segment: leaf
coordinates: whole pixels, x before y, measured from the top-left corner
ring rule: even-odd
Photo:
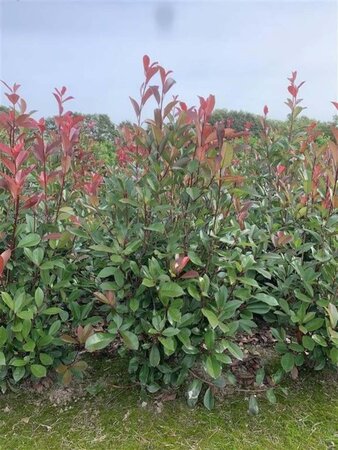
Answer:
[[[338,365],[338,348],[332,348],[330,351],[330,358],[333,363],[337,365]]]
[[[54,360],[53,359],[51,356],[45,353],[40,353],[39,357],[41,362],[44,366],[52,365]]]
[[[259,409],[257,400],[255,395],[251,395],[249,399],[249,403],[248,412],[249,414],[255,416],[259,414]]]
[[[214,396],[210,387],[206,390],[203,401],[204,405],[208,410],[212,410],[214,407],[215,402],[214,397]]]
[[[208,310],[204,308],[201,309],[203,310],[201,310],[203,314],[208,320],[212,328],[215,329],[217,326],[219,322],[219,321],[215,313],[210,310]]]
[[[44,294],[42,289],[39,286],[35,291],[35,302],[37,307],[40,308],[42,306],[44,298]]]
[[[108,334],[102,333],[97,333],[92,335],[86,340],[85,347],[89,352],[93,352],[104,348],[108,346],[114,339],[114,337]]]
[[[239,360],[243,360],[244,356],[243,352],[241,349],[236,343],[232,342],[228,342],[227,344],[227,348],[230,353],[237,359]]]
[[[1,326],[0,329],[0,348],[6,343],[7,339],[7,332],[4,326]]]
[[[47,372],[45,367],[42,365],[38,364],[34,364],[30,366],[30,369],[33,375],[37,378],[41,378],[45,377]]]
[[[220,363],[216,358],[214,355],[211,355],[207,357],[205,365],[206,367],[207,372],[212,378],[216,379],[220,377],[222,371],[222,367]]]
[[[256,280],[251,278],[244,277],[240,277],[242,278],[239,278],[239,281],[244,284],[247,285],[258,288],[259,286]]]
[[[159,337],[158,339],[162,344],[167,354],[172,354],[175,350],[175,340],[172,338],[174,337]]]
[[[150,352],[149,357],[150,366],[152,367],[156,367],[159,365],[160,361],[160,353],[157,345],[153,345]]]
[[[129,255],[135,252],[142,244],[142,240],[138,239],[138,240],[133,241],[127,245],[123,252],[124,255]]]
[[[266,396],[268,400],[271,404],[275,404],[277,400],[274,392],[274,389],[271,388],[266,391]]]
[[[12,298],[8,293],[4,292],[2,292],[1,295],[3,302],[7,305],[9,309],[13,311],[14,309],[14,302]]]
[[[0,366],[5,366],[6,364],[6,359],[4,354],[1,350],[0,355]]]
[[[120,333],[126,347],[131,350],[138,350],[139,346],[139,341],[137,335],[129,331],[121,331]]]
[[[165,229],[165,225],[162,223],[154,223],[154,224],[147,226],[149,227],[144,227],[145,231],[146,230],[152,231],[160,233],[164,233]]]
[[[116,267],[109,266],[104,268],[99,272],[97,276],[101,278],[105,278],[114,275],[115,271],[116,271]]]
[[[308,350],[312,351],[314,349],[315,345],[315,343],[311,337],[309,336],[304,335],[302,338],[302,343],[303,347],[307,349]]]
[[[39,244],[41,240],[40,236],[37,234],[36,234],[33,233],[26,236],[22,239],[19,242],[17,246],[19,248],[31,247],[35,246]]]
[[[291,372],[291,371],[295,364],[295,359],[293,354],[291,353],[287,353],[282,356],[281,361],[282,368],[283,368],[286,373]]]
[[[275,297],[262,293],[257,293],[254,298],[263,302],[271,306],[277,306],[278,304],[278,302]]]
[[[222,161],[222,167],[225,168],[229,167],[231,164],[233,158],[234,152],[233,146],[228,143],[229,142],[224,142],[223,146],[222,147],[222,151],[221,151],[223,156]]]
[[[202,388],[202,381],[198,380],[199,379],[194,379],[189,386],[187,392],[187,402],[188,406],[192,408],[197,404],[198,398]]]
[[[41,312],[43,313],[41,314],[48,315],[55,315],[60,313],[64,311],[61,308],[57,307],[49,307],[51,308],[47,308]]]
[[[184,295],[184,291],[177,283],[173,282],[165,282],[160,285],[159,294],[162,297],[167,297],[172,298],[179,297]]]
[[[21,380],[24,376],[26,371],[26,368],[24,367],[15,367],[15,368],[12,373],[13,378],[16,383]]]
[[[258,386],[261,386],[264,382],[265,376],[265,372],[264,368],[261,368],[257,370],[255,381]]]
[[[317,330],[322,327],[324,323],[324,319],[320,318],[316,318],[312,320],[304,325],[304,326],[308,332],[311,332]]]
[[[330,302],[327,308],[327,309],[330,319],[331,325],[333,329],[336,327],[338,320],[338,311],[335,305],[331,303]]]

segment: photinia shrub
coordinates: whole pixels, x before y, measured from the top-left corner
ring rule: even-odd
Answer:
[[[218,387],[237,382],[232,367],[249,356],[241,337],[252,334],[263,323],[271,330],[280,358],[280,367],[266,386],[268,399],[275,401],[270,389],[287,373],[297,378],[299,367],[306,364],[318,370],[329,364],[337,365],[337,145],[331,142],[320,147],[316,140],[318,135],[315,123],[304,130],[296,129],[294,122],[302,110],[298,96],[302,83],[296,84],[297,73],[293,72],[289,80],[287,107],[291,110],[288,135],[278,136],[268,123],[268,106],[264,107],[260,140],[251,145],[249,125],[239,132],[220,120],[212,126],[209,121],[215,105],[215,96],[199,97],[199,107],[189,107],[175,96],[167,101],[167,94],[174,84],[171,73],[145,56],[143,60],[145,80],[141,87],[139,100],[131,99],[137,120],[136,124],[122,127],[116,141],[118,166],[105,181],[99,203],[93,206],[102,224],[92,236],[95,243],[91,247],[98,291],[94,293],[101,316],[105,316],[106,325],[100,332],[91,334],[86,341],[87,350],[96,352],[116,340],[121,341],[120,353],[130,358],[129,371],[141,385],[151,393],[166,385],[178,386],[192,380],[187,389],[188,404],[195,405],[205,384],[204,404],[209,408],[213,405],[215,392]],[[143,106],[152,99],[155,103],[153,118],[142,121]],[[268,383],[261,366],[256,379],[257,384]]]
[[[63,328],[68,329],[70,323],[78,323],[89,314],[91,307],[90,302],[81,308],[79,297],[85,292],[78,287],[81,279],[81,264],[77,260],[78,235],[77,228],[77,199],[85,192],[90,200],[94,201],[97,188],[101,182],[100,175],[94,172],[93,157],[88,158],[87,152],[78,148],[81,117],[64,110],[65,105],[72,97],[68,96],[65,87],[54,92],[58,107],[58,114],[55,118],[56,132],[47,132],[44,119],[35,120],[27,109],[26,103],[19,93],[19,85],[10,86],[5,84],[10,107],[0,114],[0,125],[4,138],[0,145],[0,187],[1,207],[0,232],[1,236],[0,253],[0,382],[2,390],[6,389],[8,383],[13,384],[30,375],[37,379],[46,376],[47,369],[58,366],[62,362],[70,364],[75,358],[76,354],[64,345],[59,336]],[[88,216],[86,209],[82,209],[80,214]],[[82,282],[82,288],[86,289],[86,284]]]
[[[315,123],[302,127],[299,118],[303,108],[298,94],[304,82],[298,83],[296,71],[289,77],[287,105],[290,111],[287,131],[273,128],[267,104],[260,119],[260,135],[251,136],[252,123],[245,122],[241,130],[230,120],[212,120],[216,97],[199,97],[197,107],[188,105],[170,92],[175,83],[171,73],[145,55],[143,59],[144,81],[140,88],[140,99],[130,99],[136,115],[136,124],[125,123],[118,129],[114,155],[97,158],[93,141],[81,136],[82,117],[64,110],[70,98],[65,88],[54,91],[59,110],[53,127],[32,118],[19,94],[19,85],[7,86],[10,108],[1,114],[0,172],[1,222],[0,273],[1,277],[0,376],[2,389],[30,375],[34,378],[45,377],[48,368],[55,368],[66,384],[87,365],[78,358],[79,350],[91,352],[102,350],[114,342],[120,355],[128,359],[130,374],[141,387],[152,393],[166,386],[186,386],[188,405],[194,406],[202,396],[205,407],[212,409],[218,388],[242,383],[239,369],[254,362],[248,392],[265,391],[269,401],[275,402],[274,389],[287,374],[296,379],[302,365],[317,370],[338,365],[337,259],[338,237],[338,130],[332,127],[335,142],[323,139]],[[251,336],[266,332],[274,348],[278,363],[271,369],[257,353],[250,343]],[[153,117],[143,119],[144,106],[153,101]],[[248,407],[252,415],[257,412],[256,398],[252,396]]]

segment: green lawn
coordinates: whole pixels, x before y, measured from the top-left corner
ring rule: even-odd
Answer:
[[[128,383],[124,370],[114,361],[101,361],[81,386],[76,382],[68,389],[54,387],[39,394],[28,389],[15,393],[8,393],[0,397],[0,421],[1,431],[0,448],[5,450],[28,449],[124,449],[181,449],[230,450],[263,449],[273,450],[282,449],[333,449],[338,447],[338,386],[336,374],[306,374],[301,381],[290,386],[288,397],[280,397],[276,405],[270,405],[264,400],[260,401],[260,414],[254,417],[247,415],[247,403],[242,396],[227,398],[211,412],[201,407],[191,410],[186,406],[183,397],[157,405],[154,396],[141,399],[139,389],[129,387],[113,387]],[[87,393],[86,386],[92,386],[100,373],[101,391],[95,395]]]

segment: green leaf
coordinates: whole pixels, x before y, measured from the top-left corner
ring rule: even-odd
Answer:
[[[44,299],[44,295],[43,291],[39,286],[35,291],[35,302],[37,307],[40,308],[42,306]]]
[[[165,282],[160,285],[159,293],[161,297],[167,297],[172,298],[179,297],[184,295],[184,291],[183,290],[177,283],[173,282]]]
[[[17,245],[18,248],[31,247],[35,246],[39,244],[41,240],[40,236],[37,234],[36,234],[33,233],[26,236],[19,241]]]
[[[48,334],[52,336],[56,334],[59,330],[61,326],[61,321],[59,320],[55,320],[57,321],[53,322],[49,329]]]
[[[202,381],[198,380],[199,379],[194,379],[189,386],[187,392],[187,402],[188,406],[192,408],[197,404],[198,398],[202,388]]]
[[[207,357],[205,365],[207,372],[211,377],[215,379],[220,377],[222,371],[222,367],[220,363],[216,358],[214,355],[211,355]]]
[[[1,350],[0,355],[0,366],[5,366],[6,364],[6,359],[4,354]]]
[[[191,262],[196,265],[199,266],[204,267],[204,264],[196,253],[192,251],[189,251],[188,254],[189,257]]]
[[[98,274],[98,277],[103,278],[105,278],[114,275],[115,271],[116,271],[116,267],[110,266],[103,268]]]
[[[261,386],[263,384],[265,376],[265,372],[264,368],[261,368],[257,370],[256,375],[255,381],[258,386]]]
[[[31,339],[29,340],[23,345],[23,349],[28,352],[30,352],[34,351],[35,347],[36,347],[36,343]]]
[[[32,253],[32,261],[33,261],[35,265],[39,266],[43,260],[44,256],[44,250],[41,248],[36,248]]]
[[[312,320],[309,322],[305,324],[307,325],[303,325],[306,329],[309,333],[310,332],[317,330],[322,327],[324,323],[324,319],[320,318],[316,318]]]
[[[172,338],[174,337],[159,337],[158,339],[162,344],[167,354],[172,354],[175,350],[175,340]]]
[[[295,364],[295,359],[293,354],[291,353],[287,353],[282,356],[281,361],[282,368],[283,368],[285,372],[291,372]]]
[[[64,311],[61,308],[57,307],[49,307],[51,308],[47,308],[41,312],[43,313],[41,314],[48,315],[55,315],[60,313]]]
[[[278,304],[278,302],[276,298],[272,296],[263,293],[259,293],[255,295],[255,297],[256,299],[261,301],[271,306],[277,306]]]
[[[7,333],[6,329],[2,326],[0,328],[0,348],[6,343],[7,339]]]
[[[129,255],[133,253],[142,245],[143,241],[141,240],[135,240],[128,244],[126,248],[124,249],[123,254],[125,255]]]
[[[139,346],[139,341],[137,335],[129,331],[121,331],[120,333],[126,347],[131,350],[138,350]]]
[[[178,328],[171,327],[169,327],[162,331],[163,336],[170,337],[177,335],[181,332],[180,331]]]
[[[275,404],[277,400],[276,399],[275,392],[274,394],[274,389],[271,388],[266,391],[266,396],[268,400],[271,404]]]
[[[330,351],[330,358],[333,363],[337,365],[338,365],[338,348],[332,348]]]
[[[331,303],[330,302],[327,308],[327,309],[330,319],[331,325],[333,329],[336,327],[338,320],[338,311],[335,305]]]
[[[243,277],[239,278],[239,280],[242,284],[243,284],[258,288],[259,286],[256,280],[251,278]]]
[[[302,343],[303,347],[307,349],[308,350],[312,351],[314,349],[315,345],[315,343],[311,337],[309,336],[304,335],[302,338]]]
[[[257,400],[255,395],[251,395],[249,399],[249,403],[248,412],[249,414],[255,416],[259,414],[259,409]]]
[[[193,201],[199,196],[201,192],[199,188],[195,187],[189,187],[185,189],[187,193]]]
[[[25,320],[31,320],[33,317],[33,311],[31,310],[27,310],[25,311],[21,311],[17,313],[17,317],[18,317]]]
[[[85,347],[89,352],[93,352],[104,348],[108,346],[114,339],[114,337],[108,334],[102,333],[97,333],[92,335],[86,340]]]
[[[106,253],[116,253],[116,250],[114,248],[106,246],[107,245],[92,245],[94,246],[90,246],[89,248],[95,251]]]
[[[230,353],[237,359],[239,360],[243,360],[244,356],[243,352],[241,349],[236,343],[232,342],[228,342],[227,344],[227,348]]]
[[[160,361],[160,353],[157,345],[153,345],[150,352],[149,357],[150,366],[152,367],[156,367],[159,365]]]
[[[53,359],[51,356],[45,353],[40,353],[39,357],[41,362],[44,366],[52,365],[54,360]]]
[[[14,309],[14,302],[11,296],[6,292],[2,292],[1,295],[3,302],[7,305],[9,309],[13,311]]]
[[[210,387],[206,390],[203,401],[204,405],[208,410],[212,410],[214,407],[215,403],[214,396]]]
[[[146,230],[152,231],[160,233],[164,233],[165,229],[165,227],[163,223],[155,223],[148,226],[149,227],[144,227],[145,231]]]
[[[323,347],[327,347],[328,344],[327,343],[325,339],[321,336],[317,334],[314,334],[313,333],[312,338],[314,341],[315,342],[319,345]]]
[[[219,322],[219,321],[215,313],[210,310],[203,308],[202,307],[202,312],[203,314],[208,320],[212,328],[215,329],[217,326]]]
[[[118,268],[115,270],[114,277],[115,281],[119,288],[122,288],[124,284],[124,276],[123,272],[119,269]]]
[[[30,369],[32,373],[36,378],[40,378],[45,377],[47,373],[46,368],[42,365],[38,364],[34,364],[30,366]]]
[[[15,368],[12,372],[12,374],[13,378],[16,383],[21,380],[24,376],[26,371],[26,368],[24,367],[15,367]]]

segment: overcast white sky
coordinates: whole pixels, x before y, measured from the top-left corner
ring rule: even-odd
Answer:
[[[264,104],[268,104],[272,118],[284,118],[288,111],[283,102],[286,96],[286,78],[292,70],[298,70],[300,81],[307,80],[302,92],[308,109],[305,114],[320,119],[330,119],[335,111],[329,101],[338,99],[338,3],[334,0],[287,1],[283,0],[255,1],[251,0],[185,1],[100,1],[96,0],[66,1],[0,0],[0,78],[9,83],[19,82],[31,109],[38,109],[41,115],[52,115],[57,111],[51,93],[54,87],[66,85],[75,99],[71,109],[85,113],[108,113],[115,122],[134,118],[128,95],[137,97],[139,86],[143,79],[142,57],[145,53],[173,71],[177,83],[172,90],[190,105],[197,103],[197,95],[215,94],[217,108],[240,109],[261,114]]]

